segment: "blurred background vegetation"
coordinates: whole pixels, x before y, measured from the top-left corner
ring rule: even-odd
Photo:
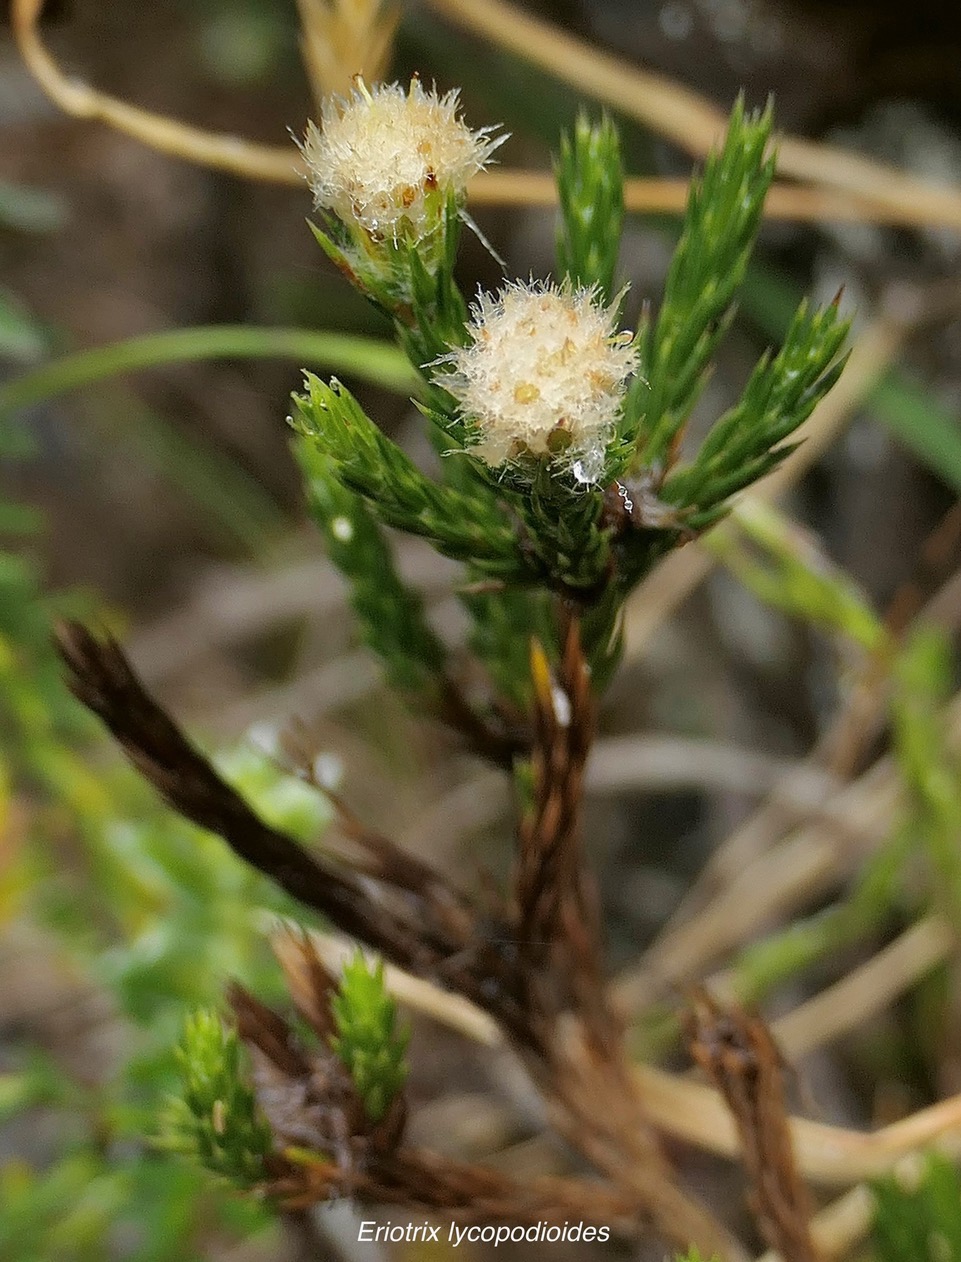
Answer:
[[[231,975],[269,998],[280,986],[265,935],[285,901],[213,842],[163,810],[64,694],[47,636],[54,609],[94,614],[124,633],[147,680],[264,809],[304,838],[317,835],[327,810],[273,770],[261,750],[286,720],[304,719],[353,806],[371,822],[472,881],[478,861],[500,873],[507,867],[507,788],[404,713],[355,639],[342,588],[308,522],[284,416],[302,365],[339,371],[385,429],[428,458],[415,413],[387,370],[351,372],[319,346],[183,362],[169,346],[152,369],[129,374],[116,353],[93,385],[57,394],[43,367],[65,353],[194,325],[264,325],[385,336],[384,323],[326,263],[307,233],[308,195],[177,162],[109,129],[64,117],[29,77],[7,32],[0,60],[0,532],[0,1257],[30,1261],[290,1258],[298,1224],[274,1224],[144,1143],[172,1077],[171,1047],[190,1007],[216,1002]],[[961,230],[824,222],[765,226],[740,313],[693,427],[722,411],[804,292],[828,299],[842,285],[859,334],[897,327],[813,465],[781,501],[797,525],[747,515],[712,549],[722,568],[644,590],[628,620],[628,658],[607,700],[586,825],[602,880],[612,962],[626,968],[656,937],[709,857],[778,783],[795,785],[775,805],[794,824],[893,746],[908,799],[898,817],[870,818],[852,857],[758,924],[754,942],[730,935],[743,994],[771,997],[770,1014],[787,1010],[885,947],[905,925],[932,910],[961,925],[958,782],[942,705],[959,683],[951,645],[961,621],[958,531],[949,511],[961,488]],[[756,0],[531,0],[526,7],[590,42],[679,80],[726,110],[740,87],[754,105],[773,92],[779,129],[852,147],[934,181],[961,186],[961,13],[953,5]],[[65,0],[50,6],[43,36],[66,64],[109,93],[210,129],[281,145],[314,109],[300,57],[295,0],[119,0],[110,6]],[[821,1116],[857,1129],[885,1123],[961,1087],[955,936],[905,996],[799,1063]],[[413,3],[404,7],[392,71],[460,87],[470,125],[501,122],[513,133],[501,162],[544,169],[584,95]],[[456,1150],[542,1170],[562,1161],[478,1054],[434,1030],[411,1045],[418,1134],[446,1132]],[[478,207],[473,213],[513,277],[551,271],[554,227],[550,210]],[[621,258],[632,313],[661,290],[678,219],[630,216]],[[630,173],[687,176],[690,158],[615,112]],[[402,566],[428,594],[436,624],[455,640],[463,629],[437,558],[405,540]],[[459,264],[464,292],[498,284],[500,266],[468,232]],[[330,1257],[362,1258],[352,1219],[326,1216]],[[730,1168],[685,1150],[684,1167],[715,1193],[732,1179]],[[937,591],[940,634],[901,636],[915,606]],[[663,1011],[649,1002],[638,1044],[669,1049]],[[853,705],[864,694],[892,705],[893,724]],[[926,877],[902,860],[919,848],[929,857]],[[18,393],[17,379],[32,369],[35,390]]]

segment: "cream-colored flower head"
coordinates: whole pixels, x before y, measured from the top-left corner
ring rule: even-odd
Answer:
[[[514,282],[494,296],[482,294],[472,309],[471,342],[443,356],[433,380],[457,398],[462,415],[479,436],[471,451],[494,468],[526,452],[563,458],[579,481],[588,484],[598,481],[629,377],[637,368],[638,356],[629,333],[615,331],[615,309],[598,303],[596,290],[541,283]]]
[[[472,132],[458,116],[458,90],[439,96],[435,88],[427,91],[415,77],[407,90],[399,84],[367,86],[359,78],[350,99],[330,98],[322,107],[321,128],[309,122],[302,148],[316,207],[332,211],[344,224],[357,224],[373,239],[397,241],[404,237],[416,242],[435,228],[450,191],[460,200],[468,180],[483,168],[505,136],[492,136],[489,127]]]

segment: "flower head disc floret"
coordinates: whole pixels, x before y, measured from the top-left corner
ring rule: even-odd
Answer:
[[[397,242],[404,237],[413,243],[430,234],[440,221],[441,210],[450,193],[462,200],[468,180],[483,168],[505,136],[492,136],[488,127],[472,132],[458,116],[458,90],[439,96],[436,89],[426,90],[415,76],[407,90],[399,84],[377,85],[370,89],[360,79],[350,97],[329,99],[322,107],[321,127],[309,122],[302,147],[316,207],[329,210],[345,224],[361,228],[373,239]]]
[[[564,458],[581,482],[591,483],[599,479],[628,379],[637,368],[638,356],[630,333],[615,331],[615,308],[598,304],[596,289],[539,283],[514,282],[494,296],[482,294],[473,308],[468,332],[472,340],[441,358],[434,380],[457,399],[464,419],[477,431],[472,453],[494,467],[526,453]]]

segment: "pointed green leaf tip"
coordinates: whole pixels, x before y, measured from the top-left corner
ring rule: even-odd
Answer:
[[[158,1147],[184,1155],[241,1188],[250,1188],[265,1179],[264,1161],[272,1146],[270,1129],[258,1113],[253,1092],[242,1075],[241,1048],[236,1029],[225,1025],[215,1011],[199,1010],[187,1019],[180,1045],[174,1050],[181,1081],[181,1094],[171,1098],[161,1120]]]
[[[379,960],[371,968],[360,951],[345,965],[339,986],[330,1003],[337,1033],[331,1038],[331,1046],[351,1074],[369,1120],[375,1123],[381,1120],[406,1079],[408,1071],[405,1054],[409,1038],[409,1029],[397,1030],[395,1003],[385,988],[383,962]]]
[[[615,277],[624,217],[623,171],[617,130],[607,116],[595,126],[583,112],[578,117],[571,135],[562,134],[559,155],[555,163],[555,176],[558,188],[560,211],[556,242],[558,274],[569,278],[573,285],[587,288],[598,286],[603,302],[609,305],[615,298]]]
[[[640,323],[637,340],[641,358],[640,370],[625,406],[624,434],[637,448],[638,462],[651,467],[665,461],[705,385],[712,358],[732,318],[735,297],[744,278],[775,167],[770,140],[773,113],[770,103],[764,112],[747,112],[740,97],[734,107],[723,146],[708,157],[701,177],[692,181],[681,239],[672,258],[660,311],[655,322],[647,314]]]

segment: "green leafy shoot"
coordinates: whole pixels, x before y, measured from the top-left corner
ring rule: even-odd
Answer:
[[[588,287],[596,285],[605,303],[613,302],[615,295],[615,278],[624,217],[623,173],[618,132],[606,115],[599,124],[592,124],[584,113],[579,113],[571,136],[563,133],[555,169],[560,205],[556,244],[558,275],[569,278],[574,285]]]
[[[226,1025],[215,1012],[200,1009],[187,1020],[181,1042],[175,1053],[181,1078],[181,1095],[172,1098],[162,1119],[158,1147],[190,1157],[211,1172],[242,1188],[252,1188],[265,1178],[265,1162],[272,1145],[270,1129],[258,1113],[253,1092],[242,1075],[240,1042],[236,1030]]]
[[[93,721],[66,691],[51,637],[53,613],[90,614],[91,598],[72,592],[45,598],[32,549],[0,539],[0,796],[2,800],[14,783],[31,786],[28,826],[0,877],[0,911],[26,917],[81,978],[110,995],[123,1035],[115,1072],[95,1090],[72,1080],[45,1058],[16,1059],[0,1078],[0,1123],[16,1112],[40,1106],[68,1112],[74,1119],[63,1132],[68,1147],[44,1156],[42,1171],[11,1161],[0,1172],[0,1258],[102,1258],[104,1241],[133,1225],[156,1262],[181,1262],[196,1255],[213,1228],[231,1237],[263,1225],[266,1213],[259,1198],[236,1199],[228,1182],[214,1187],[177,1155],[144,1149],[144,1135],[155,1133],[170,1086],[171,1046],[182,1028],[184,1009],[217,1002],[225,974],[240,974],[271,999],[278,982],[263,936],[264,913],[291,914],[291,905],[215,840],[168,811],[135,772],[118,759],[103,756]],[[19,416],[0,422],[0,464],[28,450]],[[0,532],[35,525],[0,496]],[[71,863],[51,844],[52,830],[71,837]],[[233,767],[229,778],[246,794],[251,780]],[[313,838],[326,805],[314,794]]]
[[[934,1152],[926,1156],[920,1178],[912,1185],[894,1175],[873,1184],[875,1214],[872,1232],[875,1262],[961,1262],[961,1183],[956,1169],[946,1157]]]
[[[435,694],[445,670],[446,648],[426,621],[421,597],[400,579],[384,535],[363,498],[343,485],[336,475],[333,461],[305,438],[295,443],[295,452],[303,471],[309,509],[323,535],[329,557],[349,584],[352,606],[358,618],[365,643],[382,659],[389,684],[408,696]]]
[[[518,580],[529,579],[511,527],[504,515],[493,515],[474,498],[433,481],[418,470],[411,459],[368,418],[352,395],[336,379],[328,386],[310,373],[305,374],[306,396],[293,396],[297,414],[291,419],[295,429],[312,442],[327,457],[342,484],[362,496],[382,523],[429,539],[440,552],[455,559],[471,561],[489,575]]]
[[[758,363],[739,402],[713,425],[693,462],[668,476],[661,494],[666,501],[692,510],[685,519],[690,529],[701,530],[713,524],[726,511],[724,501],[775,468],[794,447],[784,441],[803,423],[840,375],[845,359],[837,359],[849,329],[849,321],[840,318],[836,302],[813,312],[802,302],[787,332],[781,351],[775,356],[765,355]]]
[[[669,270],[660,311],[655,322],[645,314],[636,336],[641,355],[639,375],[625,403],[623,433],[637,445],[636,466],[664,464],[703,388],[711,359],[732,317],[734,299],[745,273],[760,221],[764,200],[774,173],[775,158],[768,151],[772,119],[770,103],[764,112],[747,114],[740,98],[733,110],[723,150],[708,157],[702,177],[692,183],[683,232]]]
[[[364,233],[358,233],[356,240],[341,221],[331,214],[325,214],[323,229],[308,219],[308,225],[315,239],[334,266],[377,307],[391,318],[409,301],[409,283],[403,267],[398,265],[403,256],[397,249],[383,251],[380,260],[369,256],[362,246],[357,250],[358,243],[369,243]]]
[[[551,473],[548,467],[541,464],[525,496],[517,496],[516,509],[527,527],[530,549],[540,557],[545,570],[555,582],[571,588],[591,589],[600,583],[608,569],[610,553],[609,536],[602,522],[603,501],[601,496],[580,494]]]
[[[897,366],[891,366],[869,391],[866,401],[869,411],[903,444],[957,494],[961,494],[961,436],[956,411],[939,398],[937,390]],[[764,266],[751,266],[742,292],[741,307],[744,315],[772,338],[780,339],[788,322],[802,295],[798,285],[765,260]]]
[[[331,1039],[331,1046],[350,1073],[369,1120],[374,1123],[381,1120],[406,1080],[408,1069],[405,1057],[410,1033],[408,1029],[397,1029],[396,1005],[384,985],[384,967],[381,959],[371,968],[360,951],[345,965],[338,989],[330,998],[336,1033]]]
[[[336,267],[394,322],[398,338],[412,366],[419,371],[460,337],[466,320],[466,305],[454,279],[454,266],[465,212],[452,190],[440,210],[435,231],[427,238],[416,243],[402,238],[373,245],[364,231],[353,233],[332,215],[325,216],[325,230],[308,223],[316,241]]]

